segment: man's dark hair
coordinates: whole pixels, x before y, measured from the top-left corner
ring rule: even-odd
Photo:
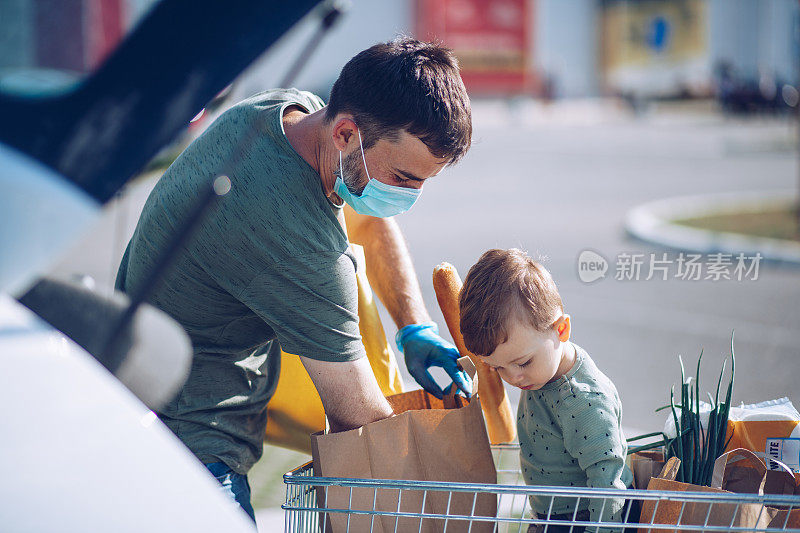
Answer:
[[[470,102],[459,73],[457,60],[451,50],[435,43],[423,42],[409,38],[401,38],[390,42],[377,44],[359,53],[345,65],[332,89],[325,118],[330,121],[339,113],[350,113],[361,131],[365,149],[371,147],[381,138],[396,139],[398,133],[404,130],[420,139],[435,157],[448,160],[449,164],[457,162],[470,147],[472,130]]]

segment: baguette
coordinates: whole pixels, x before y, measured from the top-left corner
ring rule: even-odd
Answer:
[[[478,357],[466,350],[460,328],[459,296],[462,286],[462,282],[455,267],[448,263],[442,263],[433,269],[433,284],[437,299],[449,330],[456,346],[461,355],[470,357],[476,367],[478,379],[478,393],[487,427],[489,438],[492,444],[508,443],[516,439],[516,426],[510,404],[500,376]]]

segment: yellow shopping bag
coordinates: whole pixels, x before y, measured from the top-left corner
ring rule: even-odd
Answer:
[[[308,374],[297,356],[281,352],[281,365],[279,381],[275,392],[268,405],[268,420],[265,440],[271,444],[311,454],[309,434],[325,430],[325,414],[321,400]],[[366,275],[364,251],[360,245],[350,245],[358,263],[357,275],[359,328],[369,361],[382,392],[387,396],[403,392],[403,386],[394,352],[387,341],[375,300]]]

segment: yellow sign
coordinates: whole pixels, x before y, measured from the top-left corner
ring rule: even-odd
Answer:
[[[707,2],[700,0],[641,0],[636,2],[624,1],[614,1],[606,3],[604,8],[602,38],[603,64],[606,81],[610,88],[621,90],[641,90],[653,92],[667,92],[682,89],[681,84],[691,85],[704,82],[710,74],[708,59]]]

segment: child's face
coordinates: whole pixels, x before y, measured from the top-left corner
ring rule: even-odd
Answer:
[[[493,353],[481,359],[495,369],[504,381],[523,390],[536,390],[560,376],[564,361],[564,342],[569,338],[569,316],[561,316],[553,326],[545,331],[539,331],[530,324],[513,318],[508,330],[508,340],[498,346]]]

